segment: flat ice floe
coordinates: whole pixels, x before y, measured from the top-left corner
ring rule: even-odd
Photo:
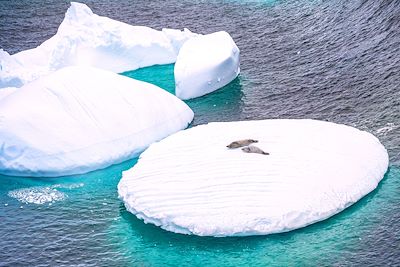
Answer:
[[[205,236],[236,236],[259,235],[290,231],[325,219],[343,210],[376,188],[388,168],[388,154],[377,138],[369,133],[347,126],[327,122],[311,120],[266,120],[254,121],[215,123],[195,127],[172,135],[161,141],[150,146],[141,156],[137,164],[131,169],[125,172],[118,186],[118,192],[127,209],[145,222],[154,224],[172,232]],[[233,141],[250,138],[258,141],[255,145],[270,155],[245,153],[240,149],[227,149],[227,145]]]
[[[66,13],[63,21],[59,27],[56,35],[46,41],[36,48],[20,52],[14,55],[10,55],[5,51],[0,49],[0,87],[19,87],[42,76],[66,66],[78,65],[96,67],[118,73],[157,64],[167,64],[175,62],[179,51],[184,42],[190,38],[197,35],[186,29],[183,31],[171,29],[165,29],[159,31],[143,26],[134,26],[94,14],[87,5],[71,2],[71,6]]]
[[[154,85],[129,78],[107,71],[89,67],[67,67],[38,79],[20,88],[0,101],[0,173],[7,175],[24,176],[59,176],[83,173],[116,164],[136,156],[152,143],[180,130],[186,128],[193,118],[193,112],[187,105],[176,97]]]
[[[178,55],[174,70],[176,86],[176,95],[182,99],[189,99],[201,96],[207,94],[225,86],[237,77],[240,71],[239,60],[240,51],[231,37],[226,31],[221,31],[215,33],[194,37],[184,43]]]

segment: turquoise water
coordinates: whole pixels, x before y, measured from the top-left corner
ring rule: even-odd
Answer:
[[[343,212],[327,220],[299,230],[281,234],[240,238],[216,238],[188,236],[170,233],[151,225],[147,225],[126,211],[123,205],[118,199],[116,187],[123,171],[134,165],[135,159],[116,166],[84,175],[51,179],[22,179],[7,177],[1,177],[0,201],[3,233],[7,230],[8,235],[2,234],[2,251],[7,253],[0,257],[1,262],[10,264],[23,263],[18,256],[23,254],[36,266],[45,261],[55,264],[74,264],[83,263],[87,265],[115,266],[175,266],[179,265],[216,266],[251,265],[260,266],[271,265],[276,266],[299,265],[343,265],[350,257],[356,257],[361,252],[373,250],[373,245],[392,234],[387,227],[389,223],[387,215],[395,212],[388,203],[393,202],[400,203],[400,169],[392,167],[376,190]],[[42,204],[25,204],[7,196],[9,191],[21,188],[46,187],[58,186],[58,190],[68,195],[65,200]],[[14,258],[2,258],[12,252]]]
[[[351,1],[299,1],[295,0],[263,1],[212,0],[208,1],[84,0],[96,13],[134,25],[143,25],[159,29],[166,27],[178,29],[188,28],[196,33],[208,33],[224,30],[230,33],[241,51],[241,75],[226,87],[211,94],[185,102],[195,111],[194,125],[215,121],[281,118],[309,118],[347,124],[372,133],[378,137],[388,150],[390,158],[390,169],[376,190],[351,207],[327,220],[296,231],[275,235],[238,238],[204,238],[174,234],[144,223],[127,212],[117,196],[117,186],[123,171],[133,166],[137,159],[87,174],[69,177],[36,179],[0,176],[0,266],[228,266],[400,266],[400,129],[400,49],[399,27],[400,2],[379,0]],[[0,5],[0,47],[11,53],[33,48],[55,34],[70,3],[59,0],[46,1],[40,0],[1,0]],[[154,83],[171,92],[174,88],[173,65],[151,67],[123,74]],[[35,201],[43,204],[24,203]]]
[[[240,120],[242,113],[242,108],[244,95],[242,88],[245,87],[251,87],[251,82],[243,75],[241,75],[226,86],[214,92],[199,98],[197,98],[185,101],[194,112],[195,117],[191,125],[195,125],[207,123],[211,121],[225,121]],[[168,65],[161,65],[144,68],[133,71],[123,73],[125,76],[154,84],[171,93],[174,94],[175,89],[174,72],[173,74],[174,64],[170,64]]]
[[[395,246],[385,252],[396,251],[398,232],[390,230],[399,218],[400,207],[390,203],[400,203],[400,168],[392,166],[376,190],[343,212],[325,221],[291,232],[266,236],[259,236],[235,238],[219,238],[188,236],[167,232],[155,226],[146,224],[125,210],[122,202],[118,199],[117,186],[123,172],[136,164],[137,158],[124,163],[105,169],[82,175],[57,178],[32,178],[0,177],[0,214],[2,227],[1,240],[3,254],[0,254],[0,262],[6,265],[25,264],[39,265],[43,263],[62,265],[80,264],[96,266],[229,266],[252,265],[256,266],[325,265],[370,264],[370,257],[359,257],[363,253],[386,253],[377,246],[382,240]],[[203,120],[228,119],[240,114],[241,103],[243,96],[243,84],[251,88],[251,83],[240,77],[225,88],[205,97],[187,101],[196,114],[195,125]],[[173,90],[173,65],[151,67],[123,74],[154,83],[169,90]],[[26,196],[33,192],[40,192],[27,201],[41,199],[50,192],[58,192],[62,194],[62,198],[40,204],[25,203],[10,196],[22,189],[20,196]],[[385,264],[386,257],[381,257],[380,263]]]
[[[172,94],[175,94],[174,71],[174,64],[169,64],[167,65],[157,65],[150,67],[148,67],[122,73],[122,75],[139,80],[148,82],[158,86]]]

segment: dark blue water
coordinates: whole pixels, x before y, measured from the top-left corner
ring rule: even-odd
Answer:
[[[0,177],[0,266],[54,266],[71,265],[94,266],[161,266],[192,265],[231,266],[246,265],[263,266],[267,265],[390,266],[400,265],[400,31],[400,1],[371,0],[359,1],[210,1],[109,1],[85,1],[95,13],[132,24],[150,26],[157,29],[186,27],[195,32],[204,33],[225,30],[231,34],[241,51],[241,74],[234,82],[217,92],[187,102],[195,113],[194,125],[215,121],[279,118],[313,118],[351,125],[375,134],[388,149],[390,157],[390,169],[376,190],[345,211],[323,222],[288,233],[266,236],[239,238],[203,238],[173,234],[143,223],[127,212],[117,197],[117,185],[123,171],[133,166],[136,160],[84,175],[52,179]],[[63,1],[38,0],[26,1],[0,0],[0,47],[11,53],[35,47],[55,33],[69,4]],[[151,82],[173,92],[173,65],[152,67],[123,74]],[[25,204],[34,201],[42,204]]]

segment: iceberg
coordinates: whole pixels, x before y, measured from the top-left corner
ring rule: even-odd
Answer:
[[[193,118],[193,112],[186,104],[173,95],[154,85],[129,78],[107,71],[89,67],[74,66],[61,69],[27,84],[0,100],[0,173],[13,176],[60,176],[84,173],[119,163],[136,156],[152,143],[160,140],[171,134],[187,127]]]
[[[134,26],[94,14],[89,7],[82,3],[71,2],[71,6],[66,12],[65,17],[55,36],[46,41],[36,48],[23,51],[11,56],[5,50],[0,50],[0,88],[7,87],[18,87],[61,68],[68,66],[91,66],[119,73],[157,64],[167,64],[175,62],[179,51],[184,42],[197,35],[186,29],[182,31],[171,29],[163,29],[159,31],[143,26]]]
[[[128,210],[146,223],[152,223],[166,230],[177,233],[204,236],[237,236],[262,235],[290,231],[328,218],[348,207],[376,188],[388,168],[388,153],[378,139],[371,134],[348,126],[322,121],[293,119],[210,123],[178,132],[157,143],[152,144],[140,157],[138,163],[124,174],[118,185],[118,194]],[[259,142],[252,144],[270,154],[244,153],[241,148],[230,149],[226,146],[235,140],[253,139]]]
[[[176,61],[174,71],[176,86],[176,96],[185,100],[201,96],[207,94],[225,86],[237,77],[240,71],[239,60],[240,51],[231,37],[226,31],[221,31],[215,33],[194,37],[185,42],[181,48]]]

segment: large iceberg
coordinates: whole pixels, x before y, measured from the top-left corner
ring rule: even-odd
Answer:
[[[26,176],[57,176],[83,173],[115,164],[136,156],[152,143],[182,129],[186,128],[193,118],[193,113],[187,105],[176,97],[154,85],[129,78],[107,71],[89,67],[67,67],[38,79],[22,87],[0,100],[0,174]]]
[[[150,146],[141,156],[137,164],[131,169],[125,172],[118,186],[118,193],[128,210],[147,223],[152,223],[164,229],[178,233],[206,236],[236,236],[259,235],[290,231],[325,219],[341,211],[351,205],[376,188],[388,168],[388,155],[386,150],[372,134],[347,126],[327,122],[311,120],[266,120],[256,121],[213,123],[192,128],[172,135],[161,141]],[[269,154],[244,153],[241,149],[228,149],[226,146],[233,141],[248,138],[259,140],[255,145]]]
[[[226,85],[236,78],[240,72],[239,59],[240,51],[231,37],[226,31],[221,31],[215,33],[193,37],[184,43],[178,55],[174,70],[176,87],[175,91],[177,96],[182,99],[188,99],[198,97],[214,91]]]
[[[83,66],[92,66],[118,73],[157,64],[167,64],[175,62],[179,51],[184,42],[197,35],[186,29],[183,31],[171,29],[165,29],[159,31],[143,26],[132,26],[109,18],[96,15],[84,4],[72,2],[55,36],[46,41],[36,48],[20,52],[14,55],[9,55],[6,51],[0,50],[0,87],[19,87],[44,75],[66,66],[76,65]]]

